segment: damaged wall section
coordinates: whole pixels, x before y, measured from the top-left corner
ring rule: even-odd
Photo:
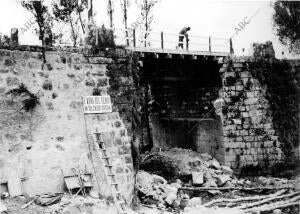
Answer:
[[[207,152],[215,156],[221,162],[224,155],[221,142],[222,134],[222,128],[220,119],[215,114],[212,102],[219,97],[218,93],[221,86],[221,79],[218,71],[220,66],[214,58],[199,57],[197,60],[187,56],[183,58],[174,54],[173,58],[162,57],[156,58],[147,55],[143,60],[143,82],[149,89],[149,103],[151,134],[154,147],[158,148],[167,149],[177,147],[194,150],[202,153]]]
[[[220,92],[221,96],[224,100],[225,104],[222,109],[222,118],[224,138],[225,156],[225,164],[235,169],[251,165],[258,166],[261,170],[283,160],[284,157],[281,148],[281,144],[278,138],[278,134],[274,129],[272,114],[269,103],[265,96],[265,89],[256,78],[252,76],[250,63],[256,63],[252,57],[246,60],[240,59],[229,59],[220,70],[223,81],[223,86]]]

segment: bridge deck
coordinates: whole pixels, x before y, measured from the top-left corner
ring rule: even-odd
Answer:
[[[142,47],[126,47],[126,49],[136,52],[144,53],[163,54],[168,54],[173,55],[171,54],[182,55],[201,56],[208,56],[225,57],[231,54],[228,52],[219,52],[201,51],[188,50],[174,49],[165,49]]]

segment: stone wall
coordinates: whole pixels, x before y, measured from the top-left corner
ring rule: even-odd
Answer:
[[[283,160],[283,153],[281,149],[281,144],[278,139],[278,133],[274,130],[272,114],[269,103],[265,96],[265,86],[260,84],[257,78],[252,76],[250,67],[251,63],[256,63],[252,57],[245,60],[241,59],[231,59],[224,63],[220,71],[223,82],[223,86],[220,93],[225,102],[223,107],[221,116],[223,125],[225,157],[225,164],[234,168],[241,168],[248,165],[267,167]]]
[[[117,178],[121,185],[121,189],[127,201],[130,202],[133,190],[133,172],[131,154],[130,138],[128,137],[126,128],[118,113],[119,106],[114,104],[118,102],[117,98],[112,99],[114,112],[110,114],[92,115],[84,116],[82,108],[82,97],[88,95],[104,95],[108,93],[110,81],[107,68],[118,61],[118,64],[128,64],[125,51],[121,50],[102,52],[95,56],[87,56],[84,50],[74,49],[70,50],[64,49],[46,50],[46,61],[44,65],[40,48],[23,46],[15,50],[0,50],[0,110],[1,114],[0,121],[0,180],[5,181],[8,175],[15,171],[19,177],[27,177],[22,183],[25,192],[31,195],[48,192],[61,192],[63,188],[61,169],[67,171],[73,167],[82,169],[87,168],[91,173],[95,171],[99,180],[98,185],[95,178],[94,188],[104,196],[110,196],[110,188],[103,173],[104,169],[100,159],[96,157],[95,148],[89,146],[87,142],[87,134],[93,137],[93,130],[97,127],[102,127],[100,131],[103,135],[112,157]],[[39,98],[39,104],[31,111],[27,112],[23,107],[24,97],[7,94],[10,90],[18,88],[23,83],[30,92]],[[87,133],[86,131],[85,120],[87,124]]]

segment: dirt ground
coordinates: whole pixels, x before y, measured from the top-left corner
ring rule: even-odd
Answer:
[[[47,206],[40,206],[33,203],[27,207],[23,209],[21,207],[26,204],[25,198],[21,196],[3,200],[3,202],[7,208],[7,214],[84,214],[109,213],[114,214],[118,214],[112,203],[109,203],[103,200],[98,199],[94,199],[90,197],[85,198],[80,196],[73,198],[68,195],[64,195],[59,203],[53,205]]]
[[[265,209],[259,214],[299,214],[300,196],[300,175],[288,178],[283,178],[256,176],[239,178],[234,175],[231,169],[220,164],[213,158],[206,154],[194,155],[191,151],[176,149],[169,153],[155,154],[144,161],[144,166],[148,171],[140,170],[137,175],[137,181],[136,185],[138,202],[135,206],[128,209],[127,214],[199,214],[233,214],[254,213],[250,210]],[[0,213],[11,214],[119,214],[112,200],[97,199],[90,196],[84,197],[79,195],[74,198],[67,194],[63,194],[59,202],[48,206],[41,206],[33,203],[23,209],[21,208],[33,198],[27,198],[20,196],[12,198],[7,198],[1,201],[7,208],[7,212]],[[196,172],[203,172],[200,185],[194,185],[194,178],[190,173]],[[166,167],[153,167],[156,165],[164,166]],[[273,210],[273,206],[277,206]]]

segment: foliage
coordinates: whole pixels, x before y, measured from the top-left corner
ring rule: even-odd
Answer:
[[[42,45],[44,46],[44,36],[47,29],[51,29],[51,28],[53,25],[53,20],[51,16],[48,11],[48,7],[44,5],[43,5],[42,1],[21,1],[21,5],[33,14],[35,18],[38,25],[38,29],[37,31],[39,35],[40,40],[42,41]]]
[[[66,24],[70,24],[71,30],[71,37],[73,44],[73,46],[75,46],[79,43],[80,35],[80,27],[78,23],[79,20],[83,33],[85,33],[84,28],[84,24],[82,19],[81,14],[87,7],[87,0],[80,0],[82,1],[76,0],[63,0],[58,3],[53,3],[53,12],[54,16],[57,21],[60,21]]]
[[[108,29],[107,30],[103,24],[101,28],[100,28],[96,26],[90,25],[88,35],[86,39],[86,44],[92,46],[92,52],[95,53],[96,53],[107,48],[115,48],[114,35],[112,30]]]
[[[299,124],[298,108],[299,100],[297,86],[295,82],[296,78],[296,72],[293,72],[290,65],[288,61],[275,60],[271,62],[259,59],[251,66],[254,66],[250,70],[253,76],[258,79],[261,84],[262,85],[266,86],[266,98],[268,99],[272,113],[274,126],[279,135],[279,140],[282,144],[282,149],[284,153],[287,158],[291,158],[293,153],[293,148],[299,145],[299,135],[300,131]]]
[[[281,43],[285,45],[288,45],[290,50],[291,51],[295,53],[300,53],[300,3],[296,1],[279,1],[279,0],[274,3],[274,8],[275,12],[273,16],[273,25],[277,35],[278,36]]]
[[[136,0],[136,3],[138,7],[141,11],[141,16],[143,21],[142,24],[144,26],[141,26],[145,32],[143,35],[143,39],[145,39],[149,37],[149,31],[151,31],[151,25],[153,22],[154,18],[152,14],[154,6],[161,0]],[[150,45],[145,42],[144,40],[144,46]]]
[[[27,112],[32,112],[39,103],[40,105],[39,99],[36,95],[29,91],[26,86],[23,83],[19,85],[20,86],[7,92],[7,94],[10,94],[14,96],[20,96],[24,97],[22,101],[23,106],[22,109],[23,109]]]
[[[4,47],[8,47],[10,43],[10,39],[9,36],[0,34],[0,48],[1,46]]]

